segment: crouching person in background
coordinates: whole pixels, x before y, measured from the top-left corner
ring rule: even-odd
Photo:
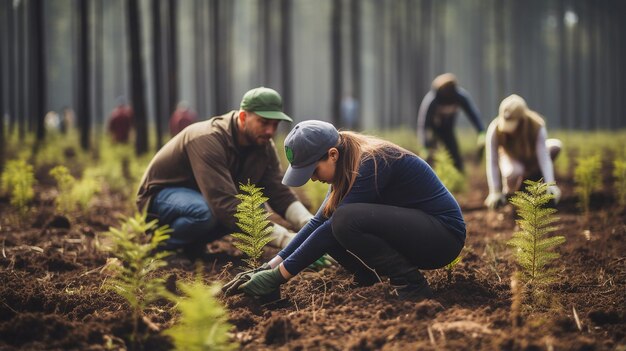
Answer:
[[[499,107],[499,114],[488,127],[486,137],[486,157],[487,177],[489,188],[489,194],[485,201],[486,206],[493,209],[506,204],[506,195],[511,195],[522,187],[524,180],[530,180],[537,181],[543,178],[546,183],[554,182],[553,161],[563,147],[559,139],[547,139],[547,133],[544,120],[538,113],[529,109],[524,99],[517,95],[513,94],[502,101]],[[557,185],[551,185],[547,190],[554,195],[554,204],[560,200],[561,192]]]
[[[329,123],[314,120],[298,123],[285,139],[285,152],[290,164],[282,183],[291,186],[303,186],[309,179],[331,184],[326,198],[315,216],[278,255],[260,268],[238,276],[223,287],[226,295],[243,293],[254,296],[272,295],[280,286],[323,255],[328,254],[353,274],[357,283],[370,285],[378,281],[378,276],[388,277],[392,285],[401,297],[429,298],[433,293],[420,270],[440,268],[454,260],[464,246],[466,229],[459,205],[425,161],[412,153],[392,143],[373,137],[346,131],[339,132]]]

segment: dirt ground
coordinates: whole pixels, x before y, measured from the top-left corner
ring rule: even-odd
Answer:
[[[593,196],[591,217],[584,221],[577,208],[572,179],[559,179],[564,198],[558,207],[558,234],[567,237],[567,242],[557,249],[562,258],[557,261],[558,280],[538,303],[517,305],[512,297],[511,278],[515,269],[511,250],[505,243],[515,230],[515,214],[510,206],[499,212],[490,212],[481,206],[486,193],[486,180],[472,176],[470,189],[458,197],[467,223],[468,237],[461,261],[450,274],[444,269],[425,272],[435,294],[435,299],[423,301],[402,301],[390,295],[385,283],[363,288],[352,288],[350,275],[337,266],[303,273],[283,286],[281,302],[263,306],[256,300],[240,296],[221,298],[229,308],[234,337],[244,350],[539,350],[626,350],[626,213],[615,205],[608,168],[605,172],[605,191]],[[130,309],[122,298],[102,288],[105,277],[102,272],[107,256],[96,249],[97,234],[116,224],[116,215],[123,207],[115,197],[102,198],[87,217],[74,220],[68,229],[64,221],[54,217],[50,188],[39,188],[34,214],[21,226],[8,225],[7,219],[12,212],[6,198],[0,199],[0,282],[0,350],[117,350],[130,348]],[[236,273],[242,257],[226,238],[212,244],[204,263],[205,281],[226,280]],[[158,332],[171,326],[176,317],[171,304],[161,300],[146,312],[153,328],[142,325],[144,350],[171,350],[172,343]],[[195,267],[174,262],[160,272],[171,281],[191,279]],[[277,252],[271,250],[266,253],[267,259]]]

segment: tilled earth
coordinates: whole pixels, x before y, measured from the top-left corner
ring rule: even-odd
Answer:
[[[609,175],[605,169],[605,190],[592,198],[592,212],[586,220],[577,208],[571,179],[562,180],[563,199],[558,208],[558,233],[568,241],[557,249],[562,257],[553,264],[558,270],[558,281],[531,304],[526,300],[519,304],[520,293],[512,294],[511,283],[515,270],[512,251],[505,243],[516,229],[514,210],[509,206],[498,212],[488,211],[481,205],[486,193],[486,181],[475,176],[466,192],[458,197],[468,228],[468,237],[461,261],[450,273],[444,269],[425,272],[435,293],[435,299],[423,301],[403,301],[394,296],[385,283],[363,288],[353,287],[351,276],[337,266],[303,273],[282,286],[283,300],[269,305],[241,296],[221,298],[229,309],[234,337],[245,350],[443,350],[495,349],[500,350],[626,350],[626,212],[615,203]],[[128,208],[118,198],[102,195],[89,216],[72,220],[68,229],[66,220],[54,216],[50,190],[42,186],[31,218],[21,225],[10,225],[8,219],[13,213],[6,198],[0,200],[0,350],[108,350],[131,349],[130,335],[132,328],[129,307],[122,298],[104,289],[106,254],[98,250],[98,234],[117,224],[116,215]],[[147,350],[171,350],[173,344],[158,332],[168,328],[175,322],[176,315],[171,304],[164,300],[156,303],[145,313],[149,322],[140,325],[144,338],[136,348]],[[205,281],[226,281],[236,273],[242,257],[227,237],[210,245],[203,272]],[[160,273],[170,281],[191,280],[196,268],[183,260],[173,260]],[[277,252],[270,249],[265,256],[269,258]]]

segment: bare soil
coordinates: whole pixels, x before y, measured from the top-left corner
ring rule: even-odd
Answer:
[[[267,305],[243,296],[220,298],[229,308],[234,337],[244,350],[478,350],[626,350],[626,212],[616,206],[608,170],[605,166],[605,190],[593,196],[591,215],[585,220],[577,208],[571,178],[560,180],[564,198],[558,207],[558,234],[566,236],[567,242],[558,248],[561,258],[553,265],[558,268],[558,281],[531,303],[512,297],[511,280],[516,268],[511,250],[505,243],[516,229],[514,209],[509,206],[498,212],[487,211],[481,204],[487,192],[485,179],[473,176],[468,192],[458,196],[468,228],[468,237],[461,261],[450,274],[444,269],[425,272],[435,294],[435,299],[422,301],[403,301],[392,295],[385,283],[363,288],[352,287],[352,277],[339,267],[304,272],[287,283],[282,290],[283,300]],[[171,350],[172,343],[158,332],[174,324],[176,315],[172,305],[163,299],[146,311],[147,322],[140,325],[144,338],[134,344],[130,339],[132,327],[129,307],[122,298],[104,289],[106,254],[97,250],[98,234],[117,224],[116,216],[127,208],[118,197],[103,194],[89,216],[68,221],[55,216],[49,187],[41,186],[31,218],[20,225],[10,225],[8,219],[13,213],[6,198],[0,199],[0,350],[107,350],[132,349]],[[242,257],[227,237],[210,245],[210,253],[203,259],[205,281],[226,281],[236,273]],[[170,265],[159,273],[168,278],[170,290],[176,280],[190,280],[196,268],[183,260],[172,260]],[[277,252],[268,250],[266,259]]]

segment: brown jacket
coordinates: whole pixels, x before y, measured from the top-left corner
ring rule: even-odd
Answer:
[[[232,231],[238,230],[235,223],[236,205],[241,202],[237,198],[239,183],[247,183],[248,180],[259,187],[264,188],[263,192],[273,210],[283,217],[288,206],[297,200],[289,188],[281,183],[282,173],[273,141],[265,146],[241,148],[237,144],[237,110],[230,113],[190,125],[178,134],[159,150],[147,168],[138,191],[137,204],[140,209],[144,208],[158,191],[166,187],[184,187],[197,190],[203,195],[221,225]]]

